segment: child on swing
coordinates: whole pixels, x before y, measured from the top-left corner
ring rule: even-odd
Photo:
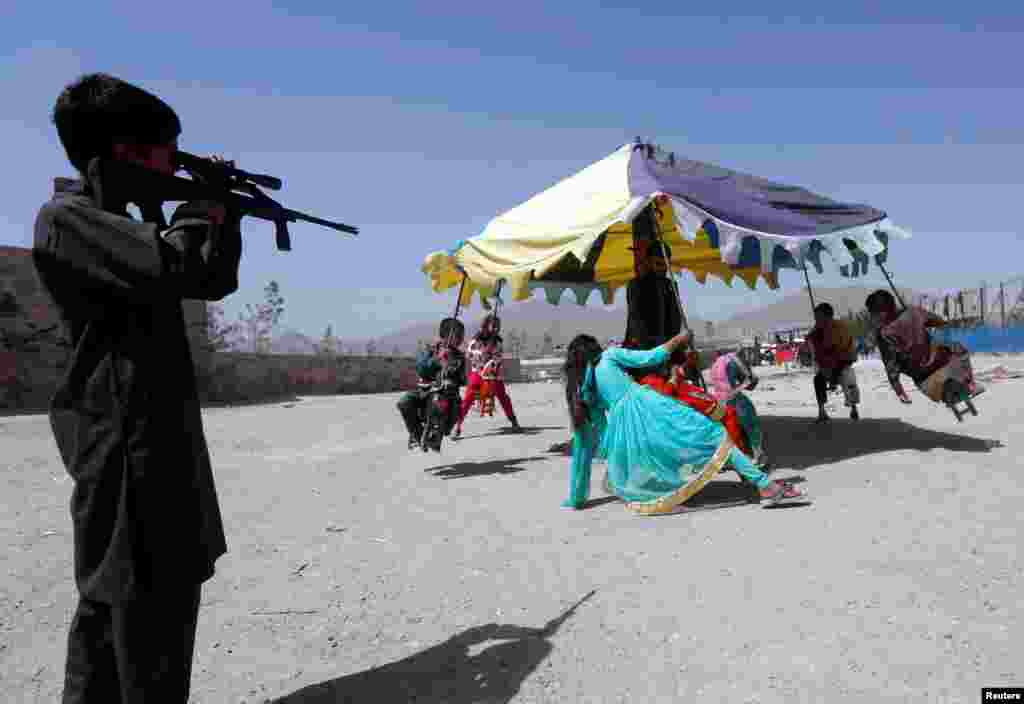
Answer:
[[[975,383],[967,350],[957,342],[952,345],[933,344],[928,329],[944,326],[946,322],[919,306],[910,306],[899,311],[894,296],[886,290],[878,290],[867,297],[865,304],[876,330],[876,343],[884,363],[890,385],[904,405],[912,403],[898,378],[905,373],[931,400],[945,401],[943,388],[932,388],[931,380],[942,382],[949,379],[962,384],[968,397],[972,398],[984,392],[984,387]],[[945,369],[946,374],[938,374]]]
[[[752,455],[751,447],[740,421],[736,407],[720,402],[703,388],[695,383],[698,378],[702,381],[699,369],[697,353],[693,350],[685,351],[677,348],[670,360],[670,373],[668,379],[655,372],[648,373],[639,379],[640,383],[678,400],[704,415],[723,424],[733,443],[745,454]]]
[[[765,451],[760,419],[752,402],[744,392],[755,388],[759,382],[758,378],[736,353],[720,355],[711,368],[712,393],[722,404],[734,408],[751,452],[750,456],[757,467],[763,470],[769,466],[769,460]]]
[[[497,398],[514,431],[522,431],[517,419],[509,396],[501,375],[502,350],[501,323],[500,318],[494,314],[489,314],[483,320],[479,331],[470,342],[467,351],[471,368],[465,393],[459,412],[452,439],[460,439],[465,418],[479,394],[483,403],[484,393],[482,387],[487,384],[492,397],[491,404],[493,409],[493,397]]]
[[[418,382],[417,389],[403,394],[397,404],[398,409],[409,434],[408,449],[418,449],[423,431],[423,421],[429,396],[428,386],[443,372],[448,383],[446,393],[450,398],[449,408],[450,416],[446,421],[445,434],[449,433],[457,418],[459,388],[467,383],[465,354],[460,349],[464,339],[464,324],[456,318],[446,318],[440,322],[437,340],[417,356],[416,367]]]
[[[490,359],[483,367],[480,372],[481,382],[479,392],[480,415],[493,417],[495,408],[496,383],[501,379],[501,359]]]
[[[854,339],[844,321],[835,319],[833,307],[828,303],[821,303],[814,308],[815,326],[808,337],[817,369],[813,382],[819,411],[816,423],[825,423],[830,420],[826,411],[827,395],[829,390],[841,385],[846,404],[850,409],[850,419],[859,420],[858,405],[861,399],[853,366],[857,359],[857,353]]]

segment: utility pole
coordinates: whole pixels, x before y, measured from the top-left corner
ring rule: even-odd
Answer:
[[[1004,284],[1002,281],[1000,284],[1000,297],[1001,317],[1002,327],[1005,328],[1006,326],[1005,295],[1005,291]]]

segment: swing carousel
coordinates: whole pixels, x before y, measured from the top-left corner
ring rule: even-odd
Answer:
[[[616,293],[636,276],[636,260],[652,242],[663,241],[671,252],[667,265],[676,296],[680,296],[675,276],[687,270],[702,285],[712,276],[731,286],[737,277],[754,291],[760,281],[770,289],[779,289],[779,274],[784,268],[802,271],[809,285],[808,264],[822,274],[825,253],[846,278],[865,274],[871,261],[883,268],[891,240],[910,237],[883,212],[867,205],[838,202],[797,187],[702,162],[685,159],[638,139],[492,219],[480,235],[458,242],[450,250],[429,253],[422,267],[436,293],[459,286],[454,315],[476,298],[488,310],[504,286],[510,291],[512,301],[527,300],[540,288],[548,302],[558,306],[567,291],[584,306],[596,291],[605,306],[614,302]],[[683,327],[689,329],[683,310]]]

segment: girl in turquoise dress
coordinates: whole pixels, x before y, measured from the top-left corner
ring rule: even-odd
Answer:
[[[759,489],[761,497],[775,502],[806,502],[806,496],[793,485],[772,481],[732,444],[724,426],[675,399],[635,382],[626,370],[657,366],[667,361],[676,347],[689,343],[690,335],[685,333],[650,351],[632,350],[615,347],[603,351],[594,337],[579,334],[568,347],[566,363],[567,399],[574,432],[570,496],[562,507],[580,510],[588,499],[592,461],[596,458],[607,459],[609,488],[637,513],[648,515],[670,513],[702,489],[727,463]]]

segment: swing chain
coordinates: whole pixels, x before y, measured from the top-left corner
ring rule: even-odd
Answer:
[[[801,261],[811,305],[813,313],[816,307],[812,288],[809,277],[809,273],[807,269],[806,258],[806,253],[801,253]]]
[[[889,273],[883,264],[876,261],[877,264],[885,276],[888,283],[901,307],[905,310],[908,307],[894,284],[892,279]]]
[[[461,308],[461,302],[463,294],[468,277],[468,273],[463,270],[463,277],[460,286],[453,315],[453,319],[458,320],[459,315]],[[454,338],[455,330],[454,324],[450,330],[446,341],[449,347],[450,347]]]

